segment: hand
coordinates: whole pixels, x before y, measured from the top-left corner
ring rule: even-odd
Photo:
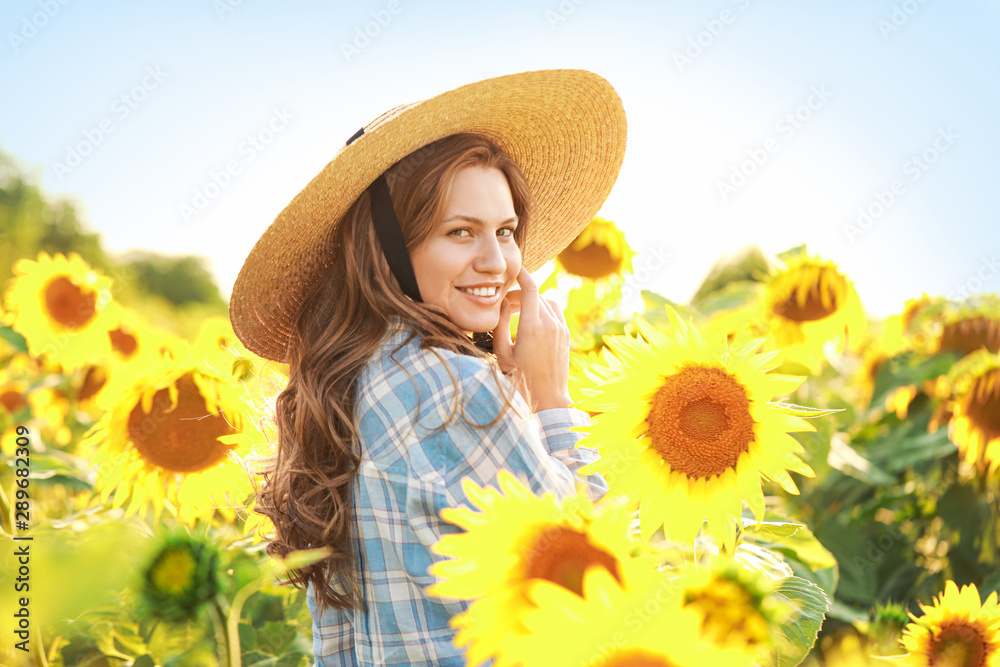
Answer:
[[[570,335],[563,313],[555,303],[539,296],[537,285],[523,266],[516,279],[521,291],[510,291],[501,303],[500,318],[497,327],[493,332],[494,350],[502,372],[517,370],[523,380],[533,401],[532,412],[571,405],[568,389]],[[515,345],[510,338],[510,314],[517,308],[520,314]]]

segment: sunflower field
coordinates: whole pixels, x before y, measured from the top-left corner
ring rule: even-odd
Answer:
[[[597,217],[557,259],[541,291],[564,304],[573,339],[570,391],[576,406],[592,415],[581,442],[601,455],[581,473],[601,473],[611,491],[596,503],[581,488],[567,497],[534,496],[516,476],[502,471],[495,487],[463,484],[472,506],[444,509],[442,519],[463,529],[438,541],[429,596],[470,601],[467,611],[452,620],[470,665],[648,667],[906,664],[959,667],[1000,667],[1000,297],[979,293],[959,302],[921,295],[886,320],[870,320],[850,279],[833,263],[799,246],[772,258],[752,249],[717,266],[688,305],[631,286],[634,252],[613,222]],[[287,367],[260,359],[243,347],[224,317],[207,317],[186,336],[114,298],[113,279],[74,254],[41,252],[15,261],[0,309],[0,423],[3,467],[0,471],[2,665],[311,666],[312,628],[304,591],[281,583],[288,572],[321,559],[323,552],[296,552],[280,562],[265,553],[270,525],[253,511],[253,466],[273,448],[272,403],[287,379]]]

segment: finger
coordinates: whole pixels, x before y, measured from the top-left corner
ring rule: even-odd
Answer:
[[[542,297],[541,301],[546,307],[553,326],[558,330],[560,336],[568,335],[568,326],[566,322],[564,314],[558,303],[550,299]]]
[[[566,323],[564,312],[560,307],[558,303],[554,301],[546,299],[551,307],[554,314],[558,321],[565,325]]]
[[[510,334],[510,319],[511,309],[509,301],[505,298],[501,303],[499,320],[497,326],[493,331],[493,352],[501,366],[501,370],[506,370],[512,363],[512,342]]]
[[[521,294],[520,290],[511,290],[507,292],[506,297],[508,299],[511,309],[511,313],[515,314],[520,312],[521,302]]]
[[[540,319],[544,315],[558,323],[559,319],[555,312],[558,308],[552,301],[552,299],[547,299],[543,296],[538,298],[538,315]]]
[[[537,321],[539,312],[539,304],[538,287],[530,274],[523,265],[517,277],[521,295],[521,321]]]

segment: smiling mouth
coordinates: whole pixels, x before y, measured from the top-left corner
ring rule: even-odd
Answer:
[[[467,288],[458,287],[457,290],[473,295],[483,297],[492,297],[496,295],[498,288],[494,286],[495,287]]]

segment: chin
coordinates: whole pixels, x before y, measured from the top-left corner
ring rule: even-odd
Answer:
[[[477,332],[493,331],[497,326],[499,322],[499,313],[493,315],[465,316],[461,316],[452,319],[456,325],[464,331]]]

